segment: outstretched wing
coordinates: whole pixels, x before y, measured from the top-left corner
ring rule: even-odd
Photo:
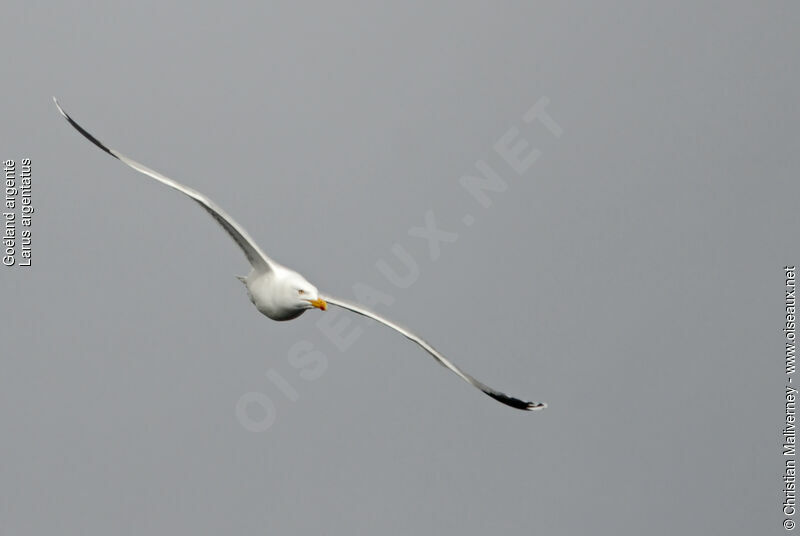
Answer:
[[[54,96],[54,101],[59,111],[74,128],[95,145],[110,155],[139,172],[183,193],[191,198],[207,211],[225,230],[241,248],[253,268],[263,273],[270,272],[273,268],[274,262],[267,257],[245,230],[209,198],[197,191],[181,184],[145,166],[106,146],[72,119],[61,107]]]
[[[439,363],[453,372],[470,384],[479,389],[489,396],[502,403],[521,410],[539,410],[547,407],[546,403],[524,401],[495,390],[484,384],[461,370],[423,339],[401,326],[383,317],[356,304],[341,299],[324,296],[323,298],[326,302],[375,320],[397,331],[421,347],[436,359]]]

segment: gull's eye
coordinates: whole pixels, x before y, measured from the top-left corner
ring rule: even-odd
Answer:
[[[298,289],[298,293],[302,295],[303,294],[305,294],[305,291],[301,289]]]

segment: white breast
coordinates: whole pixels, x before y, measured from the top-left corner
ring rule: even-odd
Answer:
[[[287,303],[288,292],[283,287],[283,278],[277,277],[273,272],[265,274],[260,274],[253,277],[248,277],[244,281],[251,301],[260,312],[272,320],[281,321],[294,319],[301,315],[305,310],[296,308],[293,303]]]

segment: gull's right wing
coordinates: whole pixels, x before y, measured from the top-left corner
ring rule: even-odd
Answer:
[[[400,325],[358,305],[341,299],[324,296],[323,298],[326,302],[351,311],[360,315],[370,318],[395,330],[421,347],[442,365],[473,386],[479,389],[487,395],[504,404],[517,409],[530,411],[543,409],[547,407],[547,403],[525,401],[500,392],[486,385],[460,369],[423,339]]]
[[[210,199],[203,194],[161,174],[145,166],[106,146],[72,119],[61,107],[54,96],[54,101],[59,111],[74,128],[91,142],[110,155],[139,172],[183,193],[191,198],[199,204],[218,222],[240,247],[254,269],[263,273],[272,271],[275,263],[263,252],[243,227],[242,227]]]

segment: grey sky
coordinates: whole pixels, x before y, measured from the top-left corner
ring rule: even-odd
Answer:
[[[222,9],[219,4],[139,2],[134,6],[12,4],[6,6],[0,42],[5,54],[0,157],[33,160],[33,267],[0,270],[2,355],[0,378],[0,531],[4,534],[488,534],[778,534],[780,529],[783,265],[800,262],[798,247],[798,8],[790,3],[570,3],[409,3],[300,6],[287,2]],[[551,404],[543,413],[527,414],[499,405],[458,380],[398,334],[345,313],[309,313],[290,323],[273,323],[256,312],[235,276],[248,268],[234,243],[191,201],[131,171],[84,140],[61,119],[50,96],[110,146],[209,195],[247,228],[270,256],[304,274],[324,292],[352,299],[355,284],[367,285],[391,297],[375,309],[418,331],[463,368],[501,391]],[[484,160],[508,185],[485,208],[459,182]],[[493,147],[512,128],[542,155],[519,175]],[[274,421],[264,432],[248,432],[235,408],[247,392],[274,403]],[[448,237],[433,260],[428,241],[408,230],[425,226],[428,211]],[[386,266],[402,273],[398,247],[412,258],[419,274],[401,288],[386,275]],[[522,115],[544,97],[561,136]],[[361,334],[342,352],[319,325],[350,320],[341,332]],[[312,347],[315,367],[296,367]]]

